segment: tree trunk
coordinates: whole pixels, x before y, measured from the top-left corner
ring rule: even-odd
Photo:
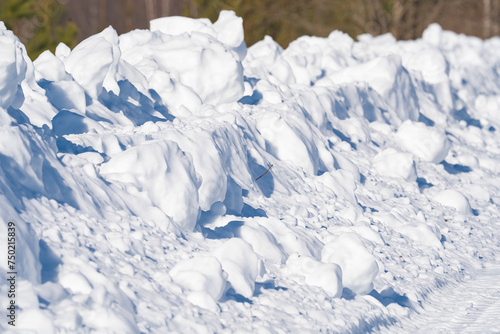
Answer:
[[[146,16],[148,21],[150,21],[154,19],[155,17],[155,11],[154,4],[154,0],[145,0]]]
[[[175,14],[172,13],[172,0],[160,0],[160,9],[159,13],[161,17],[171,16]]]
[[[500,33],[500,1],[498,0],[493,0],[492,5],[492,26],[491,35],[494,36],[498,36]]]
[[[393,7],[392,6],[391,21],[392,21],[391,32],[396,39],[400,39],[401,37],[401,25],[404,13],[404,9],[403,7],[402,0],[394,0]]]
[[[99,3],[99,25],[98,29],[99,31],[104,29],[106,26],[106,14],[107,0],[100,0]]]
[[[410,0],[410,7],[409,11],[410,21],[410,39],[415,39],[419,37],[418,34],[418,14],[419,4],[420,6],[419,0]]]
[[[489,38],[491,35],[491,28],[492,24],[491,19],[491,12],[492,8],[491,4],[491,0],[483,0],[483,38]]]

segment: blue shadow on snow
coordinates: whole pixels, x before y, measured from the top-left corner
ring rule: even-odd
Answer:
[[[45,241],[41,239],[39,242],[39,248],[40,250],[39,255],[39,259],[42,266],[41,273],[41,283],[52,282],[57,282],[58,272],[58,266],[62,263],[60,259],[52,250]]]
[[[253,179],[265,197],[269,198],[274,191],[274,179],[272,169],[266,173],[269,167],[265,167],[257,163],[255,159],[248,154],[248,163],[250,172]]]

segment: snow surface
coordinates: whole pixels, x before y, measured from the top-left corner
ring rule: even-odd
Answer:
[[[153,20],[150,30],[137,30],[118,36],[112,26],[82,42],[72,50],[60,43],[54,55],[47,50],[32,62],[20,40],[0,22],[0,238],[4,246],[9,221],[16,222],[17,316],[16,329],[42,333],[282,332],[362,332],[379,329],[400,332],[451,318],[435,310],[450,310],[452,299],[463,291],[486,292],[485,277],[497,277],[481,268],[500,261],[500,162],[500,147],[497,132],[500,126],[500,38],[482,40],[442,30],[438,25],[430,25],[420,40],[396,41],[392,35],[360,36],[357,42],[338,30],[323,38],[302,36],[283,50],[270,36],[246,49],[241,18],[225,10],[217,22],[176,17]],[[483,304],[470,320],[471,328],[489,329],[477,321],[498,311],[499,299],[475,299]],[[7,247],[0,247],[0,304],[7,305]],[[2,320],[0,330],[8,333],[14,329]],[[425,320],[411,322],[418,313]]]

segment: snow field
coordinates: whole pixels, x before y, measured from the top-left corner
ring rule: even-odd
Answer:
[[[19,290],[19,328],[46,333],[85,332],[232,332],[243,329],[252,332],[360,332],[388,326],[415,311],[431,290],[438,290],[447,282],[459,282],[484,264],[499,261],[498,225],[500,184],[497,180],[499,147],[497,138],[500,80],[499,38],[485,41],[445,31],[432,24],[420,40],[397,42],[391,35],[359,37],[357,42],[337,30],[325,38],[301,36],[284,51],[270,36],[246,49],[241,18],[224,10],[217,21],[176,17],[153,20],[149,30],[136,30],[119,36],[111,26],[71,50],[61,43],[54,54],[47,51],[32,63],[19,39],[0,24],[0,237],[5,240],[7,222],[16,222]],[[0,301],[4,306],[7,286],[0,284]],[[3,276],[7,264],[0,261]],[[0,322],[1,331],[11,330]]]

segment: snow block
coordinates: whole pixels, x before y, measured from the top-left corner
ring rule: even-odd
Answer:
[[[240,61],[243,60],[246,54],[246,45],[244,39],[243,22],[242,18],[236,16],[235,12],[224,10],[220,12],[218,20],[212,24],[207,18],[195,19],[177,16],[166,17],[155,19],[150,22],[150,31],[160,31],[165,34],[172,35],[192,34],[194,32],[199,32],[207,34],[215,38],[229,48],[235,51],[238,55]]]
[[[253,296],[255,287],[255,281],[259,272],[259,260],[251,245],[239,238],[232,238],[216,248],[211,252],[220,262],[224,271],[228,274],[228,280],[235,292],[247,298],[251,298]]]
[[[472,210],[469,203],[468,199],[464,195],[457,191],[452,189],[448,189],[441,192],[434,197],[434,200],[443,205],[455,209],[458,214],[464,215],[468,215],[472,214]]]
[[[196,223],[199,210],[198,191],[199,183],[191,159],[182,152],[176,143],[169,141],[149,141],[139,146],[131,148],[115,156],[100,167],[100,172],[103,177],[111,182],[129,183],[143,190],[153,205],[157,207],[167,215],[171,217],[181,230],[192,231]]]
[[[411,154],[399,152],[392,148],[389,148],[377,154],[373,159],[373,165],[375,169],[379,174],[383,176],[395,178],[399,178],[407,181],[412,182],[416,181],[417,177],[414,160]]]
[[[257,128],[265,140],[265,144],[266,150],[277,158],[284,161],[289,161],[298,167],[301,167],[305,172],[313,175],[317,172],[319,163],[319,157],[318,150],[313,140],[313,135],[305,122],[301,123],[298,119],[292,119],[287,122],[284,117],[277,112],[268,111],[260,115],[257,121]]]
[[[118,95],[119,89],[116,80],[116,75],[121,53],[118,44],[118,36],[116,32],[112,27],[108,27],[100,33],[90,37],[78,44],[63,61],[67,72],[71,74],[75,80],[82,86],[93,99],[97,99],[100,95],[104,87],[109,91],[113,91]]]
[[[152,21],[152,32],[146,31],[134,31],[120,36],[120,46],[122,54],[122,59],[140,71],[151,84],[150,88],[154,89],[158,93],[173,115],[177,117],[189,116],[191,112],[198,115],[202,103],[214,105],[238,101],[244,94],[243,70],[239,56],[236,52],[232,52],[232,48],[219,39],[217,33],[206,20],[197,20],[185,18],[174,17],[160,19]],[[236,43],[239,38],[231,38],[225,35],[222,22],[219,27],[224,40],[229,43]],[[221,17],[226,21],[228,14],[221,13]],[[224,25],[228,24],[228,30],[232,25],[228,20]],[[205,31],[214,31],[209,34]],[[187,109],[188,113],[182,109]]]
[[[423,123],[417,123],[409,121],[405,121],[398,129],[396,136],[398,143],[404,149],[424,161],[435,163],[439,163],[445,159],[451,146],[451,145],[445,133],[441,130],[437,128],[427,126]]]
[[[0,107],[6,109],[11,106],[15,99],[19,91],[23,92],[19,85],[25,79],[27,68],[27,63],[23,56],[24,47],[14,35],[9,31],[0,29]]]
[[[227,274],[223,272],[220,262],[214,256],[198,256],[188,260],[183,260],[178,263],[171,269],[169,273],[173,280],[184,289],[188,290],[188,298],[192,303],[201,307],[216,311],[218,308],[216,303],[222,296],[226,288],[226,280]]]
[[[328,294],[334,298],[341,297],[343,288],[342,281],[342,270],[339,265],[332,263],[322,263],[308,256],[300,256],[297,254],[292,254],[286,262],[286,271],[292,274],[303,276],[306,284],[320,287],[328,293]]]
[[[438,229],[434,227],[434,228],[423,223],[419,223],[415,224],[408,224],[401,226],[395,228],[396,231],[425,246],[432,247],[438,249],[442,249],[443,247],[440,241],[441,235]]]
[[[342,269],[342,282],[344,287],[348,288],[357,294],[369,294],[373,289],[373,281],[378,274],[379,268],[374,256],[368,252],[359,238],[353,233],[343,233],[334,240],[324,246],[321,254],[322,262],[338,264]]]
[[[49,81],[53,82],[57,82],[65,80],[72,80],[71,76],[66,72],[64,64],[62,61],[48,50],[46,50],[38,56],[38,58],[32,63],[35,67],[35,77],[38,82],[43,79]]]
[[[272,233],[264,226],[259,224],[255,221],[248,221],[239,227],[234,236],[240,237],[251,245],[255,252],[257,254],[261,257],[272,261],[276,263],[283,263],[286,257],[281,247]]]

